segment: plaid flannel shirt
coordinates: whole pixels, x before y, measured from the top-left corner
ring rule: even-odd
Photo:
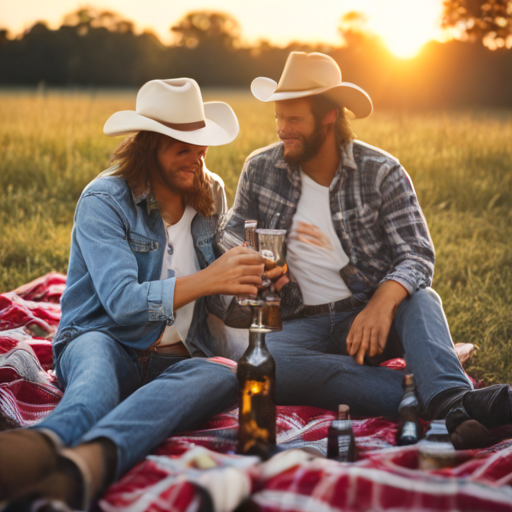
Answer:
[[[330,208],[334,227],[350,263],[340,270],[340,274],[356,299],[367,302],[381,283],[391,279],[404,286],[410,294],[432,284],[435,256],[433,244],[410,178],[397,159],[385,152],[360,141],[355,140],[341,148],[340,164],[330,186]],[[244,237],[244,220],[251,219],[258,220],[258,227],[290,230],[301,193],[300,167],[289,166],[283,159],[283,144],[279,142],[252,153],[247,159],[241,174],[233,207],[225,220],[220,238]],[[292,281],[282,289],[282,318],[299,317],[303,302],[299,287],[292,277]]]

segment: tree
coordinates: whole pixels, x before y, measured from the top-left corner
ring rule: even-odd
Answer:
[[[84,35],[94,28],[105,28],[110,31],[121,33],[133,33],[134,29],[133,22],[123,19],[119,14],[109,10],[100,11],[89,7],[85,8],[80,8],[64,16],[63,22],[63,26],[70,26],[75,27],[79,35]]]
[[[342,39],[345,46],[355,48],[365,43],[372,35],[368,27],[368,18],[364,13],[356,11],[350,11],[343,15],[338,26],[338,31]]]
[[[211,44],[226,48],[233,49],[239,47],[240,37],[240,28],[237,20],[226,13],[209,11],[195,11],[187,14],[175,25],[169,29],[177,35],[177,45],[189,48],[194,48],[203,43]]]
[[[487,47],[492,50],[500,48],[512,48],[512,0],[444,0],[443,5],[444,12],[442,22],[442,27],[450,30],[455,37],[462,40],[481,41]]]

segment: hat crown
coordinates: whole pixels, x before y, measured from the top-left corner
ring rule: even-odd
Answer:
[[[137,95],[136,104],[136,112],[140,115],[163,123],[182,124],[204,122],[205,118],[203,102],[199,86],[195,80],[187,78],[179,78],[181,79],[153,80],[148,82],[142,86]]]
[[[341,71],[335,60],[325,54],[317,53],[291,52],[286,62],[285,66],[275,92],[311,90],[326,87],[332,87],[340,84],[342,78]]]

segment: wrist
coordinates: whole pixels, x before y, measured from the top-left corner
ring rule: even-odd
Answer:
[[[209,295],[213,295],[217,293],[215,279],[212,274],[211,267],[207,267],[201,271],[196,274],[199,283],[202,291],[201,295],[204,296]]]

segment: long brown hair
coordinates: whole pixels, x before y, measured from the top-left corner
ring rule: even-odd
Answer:
[[[146,191],[151,185],[151,177],[161,175],[162,169],[158,156],[160,151],[176,143],[176,139],[159,133],[147,131],[141,131],[136,134],[125,139],[115,150],[110,161],[110,165],[116,165],[115,169],[107,174],[111,176],[116,176],[124,178],[135,195],[139,195]],[[180,191],[185,204],[189,204],[199,213],[205,217],[211,216],[214,211],[214,202],[209,177],[203,172],[198,175],[199,185],[196,191],[190,194],[186,194]]]
[[[318,125],[331,110],[336,110],[338,114],[334,126],[335,134],[338,145],[345,145],[356,137],[349,120],[347,117],[345,109],[323,94],[310,96],[312,112]]]

